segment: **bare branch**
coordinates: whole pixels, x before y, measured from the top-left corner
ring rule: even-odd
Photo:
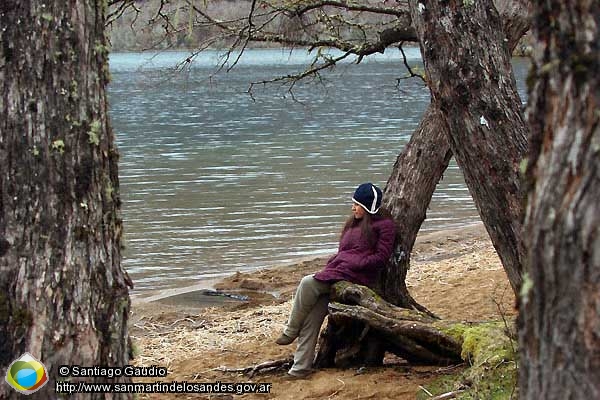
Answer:
[[[292,87],[298,81],[311,76],[318,76],[319,72],[332,67],[352,54],[351,52],[347,52],[337,57],[322,57],[325,61],[321,64],[317,64],[317,59],[315,59],[309,68],[302,72],[297,74],[291,74],[274,78],[269,80],[265,80],[251,83],[247,91],[250,95],[255,85],[282,82],[292,83]]]
[[[108,3],[110,8],[118,3],[118,7],[107,15],[106,22],[106,26],[110,26],[110,25],[124,14],[129,8],[133,8],[136,12],[140,13],[139,12],[135,5],[135,0],[114,0]]]
[[[401,42],[399,46],[398,47],[402,55],[403,59],[403,63],[405,67],[409,73],[409,75],[406,79],[415,77],[420,78],[426,84],[426,80],[424,76],[418,73],[414,72],[412,68],[408,63],[406,55],[404,51],[403,46],[404,42]],[[397,79],[400,80],[404,78],[402,78]]]
[[[252,2],[250,10],[248,17],[248,26],[250,27],[250,31],[254,25],[252,21],[252,17],[256,6],[256,0],[252,0]]]
[[[241,4],[249,9],[237,16],[233,13],[220,13],[210,3],[198,4],[191,0],[182,0],[183,8],[175,9],[169,0],[157,0],[158,4],[150,17],[149,24],[161,24],[164,34],[157,39],[150,28],[148,36],[156,38],[149,45],[164,48],[173,47],[182,40],[181,34],[187,30],[191,33],[194,27],[208,33],[196,45],[196,51],[177,67],[184,68],[202,51],[209,48],[226,46],[225,56],[220,60],[217,72],[223,69],[229,71],[237,65],[246,49],[253,43],[277,44],[285,46],[306,48],[310,52],[319,49],[312,63],[302,72],[252,84],[280,82],[291,82],[309,77],[320,79],[319,73],[351,55],[357,56],[356,63],[360,63],[365,57],[375,53],[382,53],[395,43],[416,39],[416,35],[410,27],[410,17],[406,0],[390,2],[391,6],[383,6],[381,2],[366,0],[281,1],[277,0],[250,0]],[[114,18],[121,17],[127,8],[135,6],[137,0],[112,0]],[[183,27],[175,16],[182,10],[190,14],[189,24]],[[342,55],[334,57],[325,57],[321,52],[322,47],[340,50]]]
[[[334,7],[350,11],[363,12],[367,12],[386,15],[401,16],[405,15],[408,11],[408,6],[405,1],[404,7],[400,9],[396,8],[378,7],[354,4],[350,2],[332,1],[320,1],[297,8],[292,11],[294,14],[299,16],[304,14],[311,10],[318,9],[328,6]]]

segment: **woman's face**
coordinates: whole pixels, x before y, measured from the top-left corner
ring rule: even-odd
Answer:
[[[366,212],[363,207],[355,203],[352,203],[352,213],[355,219],[362,219],[364,216]]]

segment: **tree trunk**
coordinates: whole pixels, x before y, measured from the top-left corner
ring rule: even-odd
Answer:
[[[439,107],[447,122],[450,134],[450,147],[463,173],[465,180],[488,232],[506,271],[513,290],[517,293],[521,283],[521,277],[523,248],[521,238],[522,202],[519,178],[519,167],[526,149],[526,128],[520,108],[521,104],[512,73],[510,52],[505,39],[502,22],[491,0],[473,2],[453,1],[441,3],[434,1],[410,1],[412,20],[418,34],[433,105]]]
[[[387,265],[382,274],[379,291],[388,302],[403,307],[426,311],[426,308],[418,304],[410,295],[406,287],[405,279],[410,265],[410,256],[419,230],[426,217],[426,212],[436,187],[447,167],[452,155],[449,142],[450,134],[446,117],[439,109],[439,104],[434,102],[428,108],[424,114],[420,124],[411,137],[409,142],[397,159],[385,189],[384,202],[397,222],[398,236],[395,252],[395,259]],[[503,29],[511,54],[530,25],[529,2],[521,0],[496,2],[503,24]],[[501,43],[505,40],[499,35],[498,40],[502,39]]]
[[[598,46],[600,42],[600,9],[597,2],[581,1],[566,2],[538,0],[533,34],[536,41],[532,73],[537,80],[531,92],[528,113],[531,132],[527,179],[529,186],[525,236],[527,240],[527,273],[520,300],[520,399],[600,399],[600,140],[600,52]]]
[[[385,206],[392,212],[398,231],[394,257],[386,266],[382,273],[377,290],[385,300],[397,306],[424,312],[430,316],[434,315],[414,300],[408,291],[405,280],[410,266],[410,256],[419,230],[426,217],[426,212],[436,187],[447,167],[452,155],[449,140],[451,134],[447,120],[448,116],[440,110],[440,103],[434,101],[427,109],[419,126],[398,158],[386,186],[384,198]],[[383,341],[361,332],[362,325],[358,327],[347,319],[344,324],[339,318],[337,322],[330,319],[328,323],[326,338],[321,342],[322,346],[317,357],[317,364],[324,365],[361,363],[376,364],[383,362],[383,352],[370,350],[374,347],[385,347],[376,343]],[[526,31],[529,23],[527,2],[516,0],[502,3],[503,26],[493,26],[486,29],[499,29],[495,36],[497,41],[494,45],[497,49],[506,40],[511,51]],[[340,347],[352,348],[354,352],[351,356],[335,362],[335,356]],[[519,107],[521,103],[516,91],[512,91],[509,99],[504,101],[514,101],[513,110]],[[461,43],[464,52],[477,43],[485,48],[487,42],[482,43],[465,41]],[[512,268],[513,288],[517,287],[520,281],[520,273]],[[342,343],[338,330],[345,330],[346,337]],[[495,52],[494,57],[504,60],[505,54]],[[503,72],[512,80],[511,67]],[[477,22],[483,25],[488,21],[484,19]],[[495,154],[487,155],[494,158]]]
[[[410,264],[410,256],[419,230],[426,217],[426,212],[437,185],[447,167],[452,155],[448,144],[446,124],[439,111],[435,107],[429,106],[424,115],[421,122],[403,151],[398,157],[386,186],[384,197],[385,207],[390,211],[396,222],[397,230],[397,240],[393,259],[382,272],[380,279],[380,292],[387,301],[398,306],[423,311],[427,310],[413,299],[408,291],[405,281]]]
[[[117,163],[118,155],[107,115],[106,85],[108,81],[107,42],[104,33],[106,2],[98,0],[46,1],[3,0],[0,5],[1,44],[0,57],[0,287],[0,373],[4,376],[10,363],[28,351],[45,365],[50,381],[31,398],[56,398],[55,382],[59,365],[106,366],[125,366],[130,359],[127,329],[130,280],[120,265],[122,227]],[[21,394],[2,384],[0,398],[21,398]],[[111,394],[80,395],[74,398],[118,398]]]
[[[512,55],[519,42],[529,29],[531,24],[531,2],[528,0],[495,0],[494,4],[499,14],[502,21],[502,29],[506,38],[507,45]]]

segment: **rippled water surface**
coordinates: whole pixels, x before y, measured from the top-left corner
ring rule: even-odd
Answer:
[[[178,70],[173,68],[188,56],[184,53],[141,54],[137,53],[112,54],[110,62],[112,80],[109,90],[112,120],[121,154],[120,179],[126,237],[126,247],[123,263],[136,284],[134,293],[190,285],[200,280],[224,275],[240,270],[285,263],[300,258],[335,252],[340,227],[349,213],[351,195],[357,184],[368,180],[384,187],[395,160],[417,125],[429,101],[429,91],[417,80],[400,80],[405,74],[399,54],[381,55],[357,65],[347,63],[321,75],[321,80],[297,83],[290,91],[279,83],[253,86],[252,95],[247,93],[250,83],[298,72],[310,58],[304,51],[250,50],[230,72],[217,72],[218,52],[206,53],[189,67]],[[480,220],[458,168],[453,162],[435,193],[423,230],[436,230],[465,225]],[[522,82],[527,68],[524,60],[514,60],[517,80]],[[407,52],[412,64],[420,63],[418,49]]]

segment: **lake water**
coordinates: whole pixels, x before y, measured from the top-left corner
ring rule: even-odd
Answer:
[[[429,102],[429,91],[417,79],[399,80],[406,75],[399,51],[363,60],[362,64],[345,63],[321,75],[321,79],[297,83],[292,89],[280,83],[253,86],[252,95],[247,92],[251,83],[299,72],[311,58],[305,51],[249,50],[231,71],[217,71],[219,52],[207,52],[184,68],[173,68],[188,56],[184,53],[170,52],[157,54],[137,53],[111,54],[110,65],[112,79],[109,89],[111,117],[121,155],[120,176],[126,247],[123,264],[135,283],[134,294],[146,293],[150,290],[180,287],[239,271],[286,263],[299,259],[332,253],[336,248],[340,228],[349,213],[353,191],[359,183],[369,181],[384,187],[395,159],[409,139]],[[459,170],[453,161],[436,191],[422,230],[430,231],[462,226],[476,222],[479,218]],[[528,67],[526,60],[514,59],[515,73],[524,99],[523,83]],[[409,49],[407,55],[411,64],[420,64],[419,49]]]

